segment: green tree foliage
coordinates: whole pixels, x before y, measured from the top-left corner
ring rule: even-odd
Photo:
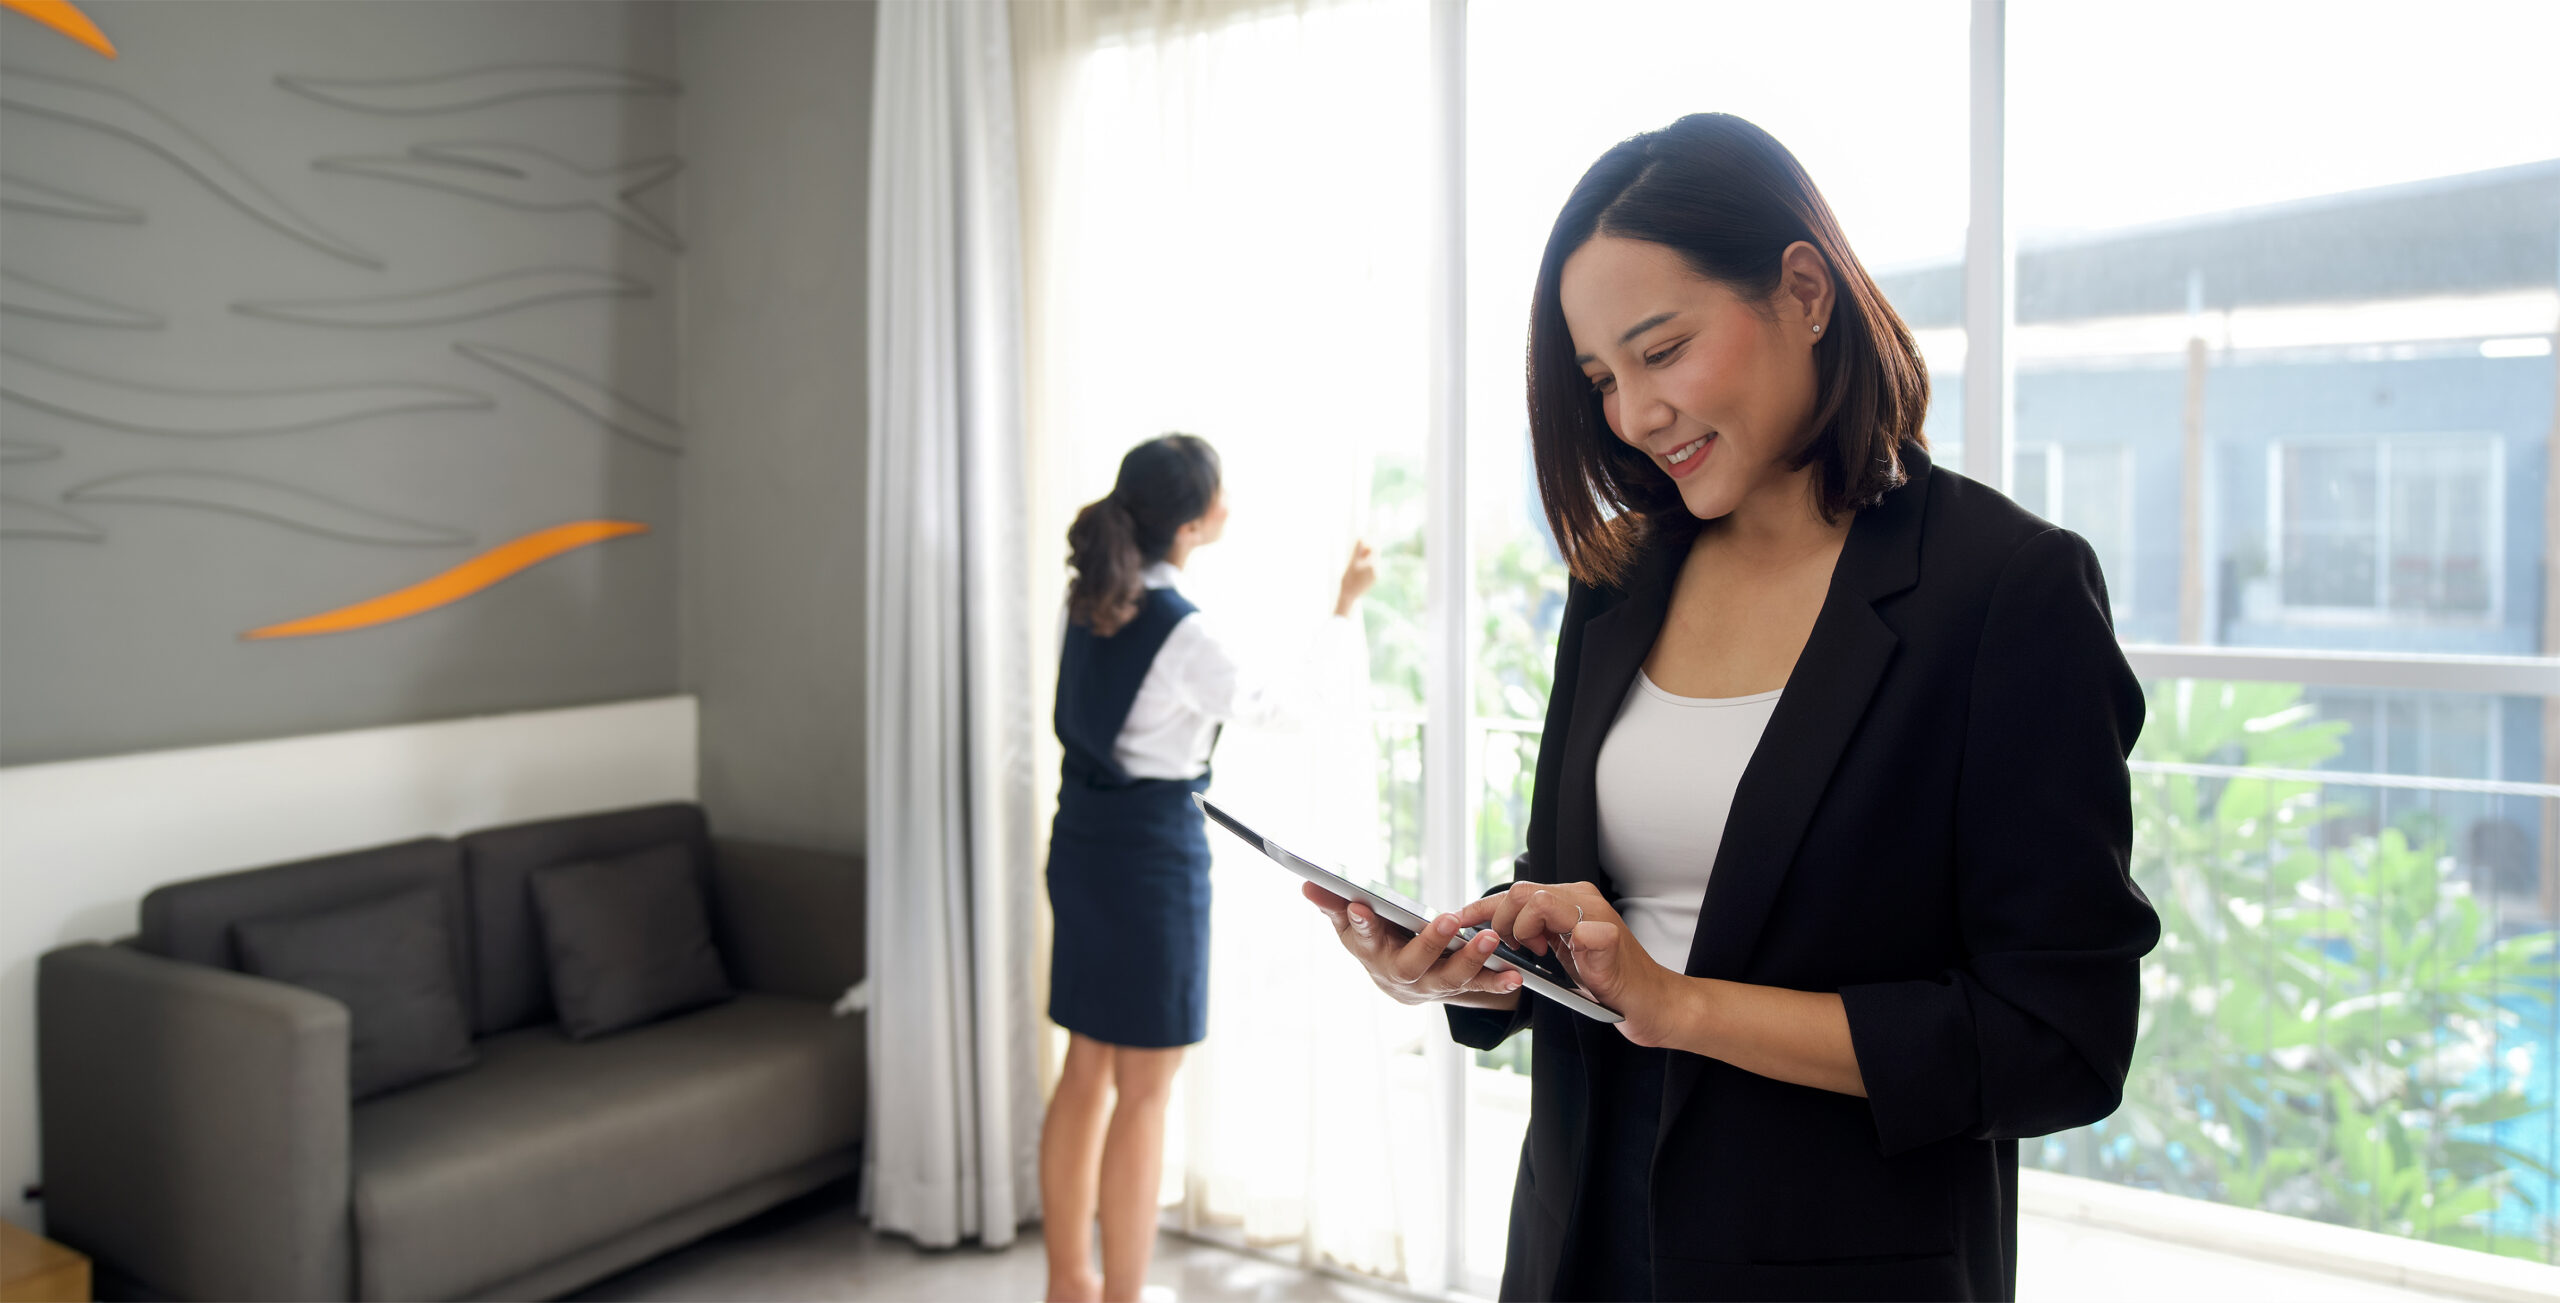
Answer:
[[[2552,933],[2503,936],[2427,818],[2381,825],[2344,784],[2145,769],[2134,776],[2134,877],[2162,914],[2163,942],[2144,963],[2139,1041],[2122,1108],[2097,1126],[2021,1146],[2028,1163],[2180,1194],[2524,1257],[2553,1258],[2560,1226],[2543,1160],[2495,1138],[2495,1125],[2528,1112],[2535,1025],[2549,1027],[2556,966]],[[1507,881],[1510,857],[1524,842],[1565,576],[1537,536],[1526,531],[1480,546],[1477,571],[1478,883]],[[1424,593],[1421,473],[1410,463],[1381,462],[1373,486],[1373,533],[1382,564],[1368,619],[1379,742],[1381,821],[1389,831],[1391,875],[1410,891],[1420,886]],[[2184,681],[2155,684],[2137,760],[2177,765],[2313,771],[2339,754],[2348,725],[2319,718],[2294,685]],[[1482,1067],[1526,1071],[1527,1037],[1475,1058]],[[2493,1212],[2511,1198],[2532,1211],[2531,1232],[2493,1226]]]
[[[2157,771],[2134,775],[2134,877],[2162,915],[2163,940],[2144,965],[2140,1035],[2122,1109],[2098,1126],[2024,1147],[2031,1163],[2146,1187],[2456,1245],[2543,1259],[2550,1253],[2554,1210],[2540,1205],[2549,1173],[2537,1157],[2494,1139],[2493,1125],[2527,1112],[2534,1023],[2547,1019],[2556,968],[2550,932],[2503,937],[2438,837],[2420,821],[2366,833],[2321,783]],[[2310,770],[2338,753],[2346,724],[2318,721],[2296,685],[2179,681],[2155,685],[2138,758],[2172,764]],[[2534,1208],[2538,1234],[2494,1234],[2490,1214],[2510,1194]]]

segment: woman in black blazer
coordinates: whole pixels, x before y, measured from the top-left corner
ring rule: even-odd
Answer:
[[[1446,1002],[1455,1039],[1485,1049],[1526,1028],[1533,1037],[1533,1108],[1514,1193],[1503,1298],[2007,1298],[2015,1296],[2017,1140],[2099,1120],[2117,1106],[2136,1033],[2140,957],[2158,940],[2157,916],[2130,880],[2129,754],[2143,719],[2143,697],[2115,642],[2099,567],[2088,545],[1975,483],[1933,467],[1919,432],[1928,384],[1910,335],[1856,259],[1811,181],[1779,143],[1739,118],[1701,114],[1617,145],[1583,177],[1555,225],[1535,289],[1530,356],[1531,428],[1546,511],[1572,572],[1527,837],[1513,884],[1411,936],[1311,886],[1352,953],[1399,1000]],[[1664,879],[1661,828],[1695,830],[1666,868],[1699,885],[1686,953],[1648,953],[1637,907],[1602,848],[1646,846],[1648,891]],[[1443,956],[1457,928],[1474,923],[1565,963],[1625,1023],[1607,1026],[1517,991],[1518,975],[1483,967],[1491,936]],[[1679,716],[1637,738],[1628,722],[1646,701],[1764,709],[1755,737],[1701,731],[1684,754]]]

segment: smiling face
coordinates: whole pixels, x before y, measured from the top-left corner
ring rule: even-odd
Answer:
[[[1814,413],[1817,389],[1813,347],[1830,310],[1832,282],[1818,253],[1802,242],[1786,249],[1778,292],[1766,305],[1749,302],[1724,285],[1700,276],[1675,251],[1659,244],[1603,235],[1590,239],[1564,263],[1558,297],[1581,369],[1600,396],[1608,427],[1674,481],[1688,511],[1700,519],[1720,519],[1751,499],[1803,494],[1809,472],[1788,470],[1786,455],[1800,444]]]

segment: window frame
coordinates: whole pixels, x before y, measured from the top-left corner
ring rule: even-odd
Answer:
[[[2103,560],[2111,556],[2116,562],[2104,575],[2112,609],[2120,621],[2130,614],[2139,563],[2135,536],[2136,460],[2132,444],[2119,440],[2094,441],[2040,440],[2015,443],[2011,466],[2011,488],[2017,485],[2016,463],[2032,457],[2041,460],[2046,494],[2041,517],[2090,541]],[[2073,520],[2065,506],[2071,480],[2069,466],[2073,452],[2104,457],[2113,461],[2116,505],[2120,515],[2109,548],[2097,548],[2099,541],[2091,536],[2087,522]]]
[[[2275,586],[2274,623],[2305,628],[2382,628],[2421,625],[2429,628],[2467,630],[2502,627],[2506,615],[2505,496],[2507,469],[2506,440],[2495,433],[2471,430],[2285,436],[2268,440],[2266,455],[2266,503],[2264,542]],[[2394,451],[2422,445],[2485,448],[2487,452],[2484,570],[2488,605],[2478,612],[2393,607],[2390,602],[2394,515],[2392,474]],[[2287,453],[2304,448],[2369,446],[2374,452],[2375,552],[2374,603],[2368,607],[2287,602],[2283,593],[2287,563],[2285,502]]]
[[[1522,729],[1525,723],[1479,712],[1464,671],[1472,662],[1475,600],[1468,528],[1466,374],[1466,0],[1432,0],[1435,101],[1456,120],[1436,138],[1445,197],[1439,215],[1449,265],[1435,283],[1432,384],[1449,406],[1434,413],[1428,448],[1433,477],[1459,476],[1426,495],[1428,657],[1435,668],[1424,713],[1433,730],[1462,744],[1426,747],[1422,775],[1428,803],[1422,847],[1427,882],[1447,886],[1473,881],[1475,816],[1486,798],[1475,763],[1489,729]],[[1962,269],[1963,402],[1958,422],[1940,439],[1941,465],[2006,493],[2014,455],[2028,452],[2015,443],[2016,245],[2008,196],[2007,0],[1969,0],[1969,220]],[[2141,678],[2238,679],[2379,690],[2534,696],[2544,699],[2548,728],[2560,729],[2560,657],[2125,642],[2126,659]],[[2452,437],[2483,438],[2491,445],[2487,561],[2490,608],[2486,614],[2425,619],[2432,628],[2497,627],[2508,617],[2507,439],[2461,430]],[[1462,1153],[1451,1147],[1444,1176],[1452,1219],[1442,1280],[1489,1294],[1494,1281],[1467,1272],[1462,1199],[1507,1197],[1508,1190],[1469,1188]],[[2139,457],[2131,442],[2118,442],[2125,468],[2123,573],[2108,575],[2112,603],[2120,614],[2132,610],[2139,529],[2132,511]],[[2380,626],[2392,621],[2385,550],[2375,608],[2285,608],[2278,599],[2275,624]],[[1433,1066],[1458,1138],[1464,1138],[1467,1059],[1445,1054]],[[2505,769],[2504,716],[2493,708],[2489,718],[2492,772]],[[2271,497],[2267,525],[2270,559],[2280,557],[2281,501]],[[2202,547],[2223,527],[2207,486]],[[2385,530],[2389,511],[2387,470],[2377,472]],[[2058,503],[2062,477],[2059,453],[2049,465]],[[2270,467],[2270,494],[2280,493],[2280,469]],[[2207,568],[2208,601],[2219,579]]]

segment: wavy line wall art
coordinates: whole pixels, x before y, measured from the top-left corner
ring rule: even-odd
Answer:
[[[521,99],[574,94],[679,95],[682,87],[672,80],[626,69],[576,64],[524,64],[491,66],[420,77],[392,79],[340,79],[278,75],[276,84],[291,92],[341,108],[382,115],[407,116],[463,111]]]
[[[40,539],[93,543],[104,542],[107,536],[103,529],[76,516],[41,503],[6,495],[0,495],[0,538]]]
[[[112,60],[119,56],[116,48],[94,21],[67,0],[0,0],[0,7],[26,16]]]
[[[413,412],[489,409],[494,401],[481,393],[449,386],[404,382],[381,382],[306,389],[220,390],[147,386],[69,370],[12,352],[0,351],[0,399],[100,426],[140,433],[201,438],[257,436],[315,429],[376,416]]]
[[[224,472],[172,469],[119,474],[76,487],[63,494],[65,502],[80,503],[170,506],[207,510],[255,519],[319,537],[360,544],[413,547],[462,546],[477,541],[470,532],[379,511],[274,480]]]
[[[363,328],[394,328],[451,324],[480,320],[538,304],[591,297],[648,298],[652,288],[639,280],[596,269],[564,268],[528,268],[416,293],[331,300],[272,300],[234,303],[231,311],[249,317],[308,325]]]
[[[263,640],[348,632],[401,620],[459,601],[530,567],[567,552],[623,536],[648,532],[647,525],[629,521],[590,520],[567,523],[515,539],[417,584],[327,612],[250,630],[242,635],[243,640]]]
[[[640,404],[586,376],[560,364],[522,352],[488,344],[458,342],[453,346],[459,354],[529,384],[601,423],[613,431],[664,453],[681,454],[683,428],[677,421]]]
[[[0,172],[0,209],[111,223],[136,224],[146,220],[142,210],[88,197],[5,172]]]
[[[46,461],[61,456],[61,449],[55,446],[14,439],[0,439],[0,464],[19,464]]]
[[[630,196],[668,179],[681,169],[681,160],[668,156],[586,170],[532,147],[499,143],[457,142],[414,145],[406,156],[331,156],[314,161],[317,170],[419,185],[534,212],[597,209],[672,250],[682,251],[681,237],[661,220],[630,202]]]
[[[0,269],[0,314],[67,324],[126,329],[160,330],[166,321],[155,314],[94,298]]]
[[[383,260],[345,241],[295,209],[186,128],[135,98],[105,86],[13,69],[0,69],[0,107],[79,125],[124,138],[164,157],[250,216],[331,255],[370,268],[381,269]]]

